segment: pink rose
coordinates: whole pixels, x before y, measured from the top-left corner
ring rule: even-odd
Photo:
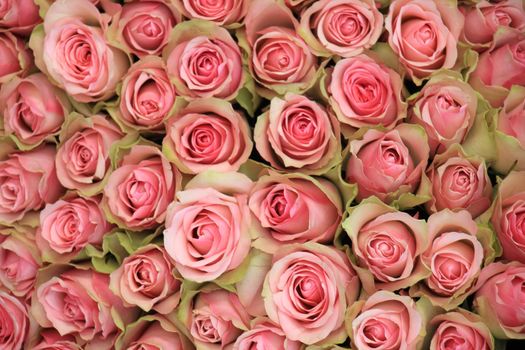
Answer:
[[[254,137],[257,149],[261,156],[275,168],[282,170],[291,170],[300,169],[306,172],[315,174],[324,172],[338,161],[341,147],[339,129],[339,124],[331,112],[327,111],[324,107],[304,96],[292,94],[287,94],[283,100],[277,97],[272,99],[269,110],[258,117],[254,131]]]
[[[384,349],[416,349],[420,347],[424,332],[423,320],[414,302],[410,297],[404,296],[399,296],[391,292],[379,291],[371,295],[364,303],[359,314],[351,323],[352,333],[351,338],[353,343],[356,348],[361,350]]]
[[[169,160],[175,163],[182,172],[193,174],[208,170],[224,172],[237,171],[241,165],[247,161],[253,148],[250,128],[244,116],[233,108],[231,104],[219,99],[212,98],[208,99],[201,99],[191,102],[184,108],[166,122],[166,135],[163,141],[163,151]]]
[[[394,0],[390,5],[388,14],[385,21],[385,27],[389,34],[388,42],[391,47],[412,78],[416,80],[427,77],[434,72],[443,68],[452,68],[456,62],[458,56],[457,45],[459,36],[463,26],[464,20],[456,5],[452,5],[442,0],[435,1],[417,0]]]
[[[63,192],[63,188],[59,184],[54,166],[55,152],[54,146],[48,145],[43,145],[29,152],[18,152],[10,153],[7,159],[0,161],[0,194],[0,222],[11,223],[21,219],[28,211],[37,210],[43,207],[45,203],[51,203],[57,200]]]
[[[303,347],[300,342],[294,341],[287,338],[282,330],[276,325],[265,319],[260,319],[258,323],[250,330],[245,332],[237,338],[232,350],[270,349],[275,350],[299,350]]]
[[[158,131],[163,129],[163,122],[170,112],[175,101],[175,90],[168,77],[164,63],[159,57],[147,56],[130,67],[123,80],[119,108],[120,112],[119,119],[127,128],[142,130],[142,129]]]
[[[251,180],[239,173],[227,173],[205,172],[196,176],[186,185],[185,190],[177,193],[177,201],[170,206],[164,233],[164,245],[170,257],[175,261],[177,269],[184,278],[197,282],[212,281],[226,272],[237,268],[244,260],[249,253],[251,240],[250,235],[252,220],[247,201],[247,196],[252,186]]]
[[[325,243],[331,242],[341,221],[343,206],[342,200],[336,187],[328,181],[322,178],[315,178],[300,174],[280,174],[269,171],[268,175],[260,177],[250,194],[249,207],[260,223],[262,231],[253,244],[257,248],[272,253],[278,251],[283,243],[303,243],[307,241],[313,241]]]
[[[270,319],[281,326],[284,333],[288,339],[311,345],[332,336],[342,342],[346,337],[343,324],[346,308],[356,301],[360,290],[360,283],[359,279],[351,267],[347,257],[339,250],[316,243],[307,243],[283,247],[274,254],[271,268],[266,277],[262,294],[267,314]]]
[[[137,306],[148,313],[152,309],[160,313],[166,314],[172,311],[179,304],[180,296],[181,282],[174,276],[174,267],[163,248],[153,245],[148,245],[138,249],[131,255],[123,259],[122,264],[114,271],[110,274],[110,288],[115,294],[121,298],[126,306]]]
[[[123,52],[108,45],[104,35],[108,20],[107,15],[101,15],[96,7],[89,0],[58,0],[49,7],[44,20],[43,30],[36,31],[31,38],[31,46],[36,58],[36,63],[40,70],[48,74],[56,84],[77,101],[82,103],[106,100],[114,95],[116,87],[129,67],[129,60]]]
[[[111,146],[124,136],[116,125],[103,115],[97,114],[87,118],[76,113],[63,128],[60,135],[60,143],[55,160],[58,178],[63,186],[67,188],[77,190],[84,195],[91,196],[101,192],[107,179],[111,167],[109,155]]]
[[[29,321],[27,309],[25,305],[21,301],[7,293],[0,291],[0,329],[2,329],[2,333],[0,337],[0,348],[7,350],[18,350],[23,348],[23,344],[29,332]]]
[[[301,15],[300,33],[316,54],[322,56],[339,55],[343,57],[351,57],[361,53],[375,44],[382,32],[383,26],[383,16],[377,9],[373,0],[360,1],[356,0],[323,0],[312,3]]]
[[[496,338],[505,339],[525,339],[525,266],[515,262],[508,264],[504,264],[500,262],[490,264],[482,270],[477,283],[477,291],[474,298],[474,308],[481,317]]]
[[[181,19],[179,12],[167,1],[157,0],[146,1],[138,0],[130,2],[124,4],[119,12],[114,16],[113,20],[112,29],[116,31],[116,42],[121,42],[127,51],[134,54],[142,58],[147,55],[158,55],[168,42],[170,33],[172,29]]]
[[[5,0],[0,3],[0,30],[6,30],[15,33],[15,34],[26,35],[30,34],[32,30],[41,20],[39,13],[39,8],[33,0]]]
[[[163,56],[166,62],[167,69],[178,94],[189,99],[215,97],[227,100],[235,98],[244,81],[240,49],[227,30],[210,22],[191,20],[182,23],[176,27],[172,34],[170,42],[164,51]]]
[[[0,109],[3,113],[3,125],[6,133],[14,135],[21,144],[25,146],[35,146],[59,131],[66,117],[72,109],[66,95],[62,91],[51,84],[43,73],[36,73],[24,79],[15,77],[9,82],[3,85],[0,91]]]
[[[41,253],[44,261],[55,262],[67,262],[73,258],[87,245],[101,246],[104,235],[111,230],[111,226],[105,219],[100,207],[100,198],[94,197],[90,198],[76,197],[69,196],[72,198],[62,199],[52,204],[48,204],[40,213],[40,225],[36,234],[36,242]]]
[[[70,336],[62,336],[55,330],[51,329],[47,329],[40,332],[42,339],[32,350],[82,350],[82,346],[76,343],[74,337]]]
[[[0,33],[0,55],[3,59],[0,63],[0,83],[8,82],[13,76],[23,76],[28,72],[32,65],[32,56],[30,51],[26,48],[23,40],[8,32],[4,33]]]
[[[241,21],[247,12],[249,0],[229,0],[213,1],[191,0],[176,0],[175,5],[180,9],[184,16],[189,18],[207,20],[222,25],[230,25],[235,24]]]
[[[393,128],[406,113],[406,105],[401,98],[402,82],[399,74],[383,65],[376,62],[371,57],[360,55],[349,59],[345,59],[338,61],[333,70],[328,87],[328,91],[330,95],[330,101],[340,122],[355,129],[367,126],[382,126],[389,129]]]
[[[104,189],[102,204],[109,221],[116,223],[120,227],[132,230],[142,230],[156,227],[165,221],[167,206],[174,199],[176,191],[180,188],[181,176],[176,167],[169,163],[158,148],[151,145],[134,144],[131,148],[130,152],[123,157],[117,167],[109,177],[107,184]]]
[[[359,191],[357,197],[359,201],[370,196],[375,196],[388,203],[399,198],[402,194],[415,192],[420,185],[424,169],[427,165],[429,150],[425,134],[422,128],[409,124],[401,124],[393,130],[384,132],[373,129],[368,130],[361,139],[350,141],[350,154],[346,170],[346,180],[350,183],[357,183]]]
[[[485,162],[481,157],[475,156],[467,156],[461,148],[454,146],[444,153],[436,156],[427,170],[427,175],[431,182],[432,196],[431,200],[425,204],[427,211],[431,213],[445,209],[450,209],[455,211],[465,209],[475,218],[489,208],[491,202],[492,186],[487,173]]]
[[[428,247],[428,233],[426,223],[411,216],[407,213],[398,211],[374,198],[370,198],[350,210],[348,218],[344,221],[342,226],[352,242],[352,250],[351,260],[352,264],[363,283],[364,290],[371,294],[378,290],[385,290],[394,291],[411,286],[428,275],[427,270],[420,260],[420,256]]]

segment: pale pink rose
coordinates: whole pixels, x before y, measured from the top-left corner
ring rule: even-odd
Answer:
[[[198,0],[176,0],[175,4],[187,18],[207,20],[222,25],[231,25],[240,22],[247,13],[249,0],[222,0],[218,1]]]
[[[428,233],[425,221],[416,219],[407,213],[398,211],[373,198],[363,202],[349,212],[349,216],[343,223],[343,228],[352,242],[352,253],[354,257],[351,261],[362,281],[364,290],[371,294],[377,290],[385,290],[394,291],[411,286],[424,278],[428,275],[427,270],[421,261],[420,256],[428,247]]]
[[[518,140],[521,147],[525,149],[525,87],[515,87],[510,93],[504,101],[502,108],[499,112],[497,120],[497,129],[505,134],[513,137]]]
[[[284,247],[274,254],[271,268],[266,277],[262,294],[267,314],[270,319],[280,326],[288,339],[301,342],[305,344],[314,344],[328,337],[346,336],[343,325],[346,308],[355,302],[360,292],[360,282],[346,255],[332,247],[325,246],[317,243],[306,243],[301,245],[297,244]]]
[[[159,0],[151,0],[147,1],[138,0],[130,2],[126,2],[118,13],[114,16],[112,25],[117,32],[117,40],[123,44],[128,52],[132,53],[140,57],[147,55],[158,55],[168,42],[170,33],[172,29],[181,19],[179,12],[167,1]]]
[[[427,211],[431,213],[445,209],[450,209],[456,211],[464,209],[468,210],[474,219],[490,207],[492,191],[492,185],[488,176],[485,162],[481,157],[475,156],[467,156],[460,147],[451,147],[446,152],[436,156],[427,170],[427,175],[431,182],[432,196],[431,200],[425,204]]]
[[[0,55],[2,59],[0,62],[0,83],[4,83],[10,80],[14,76],[23,76],[28,72],[32,65],[32,56],[30,51],[26,48],[23,40],[8,32],[4,33],[0,33]]]
[[[402,194],[415,192],[419,187],[429,156],[429,149],[425,134],[422,128],[409,124],[401,124],[393,130],[384,132],[373,129],[368,130],[361,139],[350,141],[350,154],[346,170],[346,180],[350,183],[357,183],[359,191],[356,199],[361,200],[370,196],[375,196],[388,203],[398,198]]]
[[[240,48],[227,30],[210,22],[191,20],[182,23],[175,28],[172,34],[170,42],[164,51],[163,56],[166,62],[167,70],[178,94],[188,99],[215,97],[227,100],[235,98],[244,81],[244,75],[242,67]]]
[[[184,278],[197,282],[212,281],[228,271],[235,269],[244,261],[250,250],[250,232],[252,221],[247,199],[252,183],[245,175],[238,173],[218,173],[209,171],[200,174],[195,177],[186,185],[185,190],[177,193],[177,201],[170,205],[164,232],[164,245],[170,257],[175,261],[177,269]]]
[[[174,199],[176,191],[180,188],[181,176],[177,168],[166,159],[159,149],[151,145],[138,145],[133,146],[130,152],[123,157],[118,166],[110,175],[107,184],[104,188],[104,196],[102,202],[108,221],[116,223],[120,227],[132,230],[142,230],[159,226],[165,220],[167,207]]]
[[[116,87],[129,67],[129,60],[125,53],[109,45],[104,35],[108,20],[107,14],[101,15],[98,9],[89,0],[58,0],[49,7],[45,17],[43,26],[44,32],[40,31],[31,38],[31,46],[36,58],[36,64],[42,71],[47,73],[58,86],[63,89],[75,100],[82,103],[106,100],[114,95]]]
[[[494,340],[489,330],[478,315],[461,309],[457,312],[451,312],[435,316],[431,321],[431,325],[437,328],[432,337],[429,350],[447,350],[451,349],[474,350],[490,350],[494,349]]]
[[[60,134],[60,143],[55,161],[58,179],[63,186],[67,188],[77,190],[81,193],[90,196],[100,192],[104,185],[111,167],[109,155],[111,146],[124,136],[118,127],[104,115],[96,114],[88,118],[78,115],[72,121],[65,125]]]
[[[388,14],[385,21],[385,27],[389,34],[388,42],[411,77],[416,80],[427,77],[437,70],[444,68],[451,68],[455,65],[458,55],[457,45],[459,36],[463,26],[464,19],[455,4],[451,5],[443,0],[432,1],[422,0],[394,0],[390,5]]]
[[[474,308],[481,317],[496,338],[505,339],[525,339],[525,265],[515,262],[504,264],[500,262],[490,264],[483,269],[478,280],[477,285],[478,289],[474,297]]]
[[[47,329],[40,332],[42,339],[32,350],[82,350],[82,346],[76,343],[74,337],[70,335],[62,336],[54,329]]]
[[[250,318],[236,294],[220,289],[209,291],[201,291],[195,296],[193,300],[191,313],[189,313],[189,329],[197,347],[206,349],[215,350],[223,349],[236,341],[242,331],[250,329]]]
[[[117,269],[110,274],[110,288],[115,294],[121,298],[126,306],[137,306],[148,313],[152,309],[160,313],[166,314],[172,311],[179,304],[180,296],[181,282],[174,276],[174,267],[163,248],[153,245],[148,245],[138,249],[131,255],[125,258]]]
[[[351,339],[356,349],[364,350],[381,349],[416,349],[420,347],[424,332],[424,326],[422,317],[417,309],[414,301],[409,296],[399,296],[391,292],[379,291],[370,296],[365,302],[361,309],[360,313],[351,323],[352,332]]]
[[[324,243],[331,242],[341,221],[343,208],[342,200],[336,187],[326,179],[311,177],[299,174],[280,174],[271,171],[267,175],[260,177],[250,194],[249,207],[258,220],[263,229],[253,246],[271,253],[280,249],[283,243],[303,243],[307,241],[314,241]]]
[[[340,122],[355,129],[368,126],[382,126],[389,129],[393,128],[406,114],[406,105],[402,100],[401,92],[403,86],[399,74],[369,57],[364,55],[360,55],[349,59],[344,59],[337,62],[333,70],[328,87],[331,103]]]
[[[299,342],[293,341],[286,337],[282,329],[268,320],[260,318],[256,325],[250,330],[245,332],[238,337],[234,345],[232,350],[270,349],[275,350],[299,350],[303,348],[303,345]]]
[[[316,54],[321,56],[338,55],[345,57],[351,57],[359,54],[375,44],[382,32],[383,26],[383,16],[377,9],[373,0],[360,1],[356,0],[324,0],[315,2],[300,14],[300,33]]]
[[[14,135],[23,145],[37,145],[44,140],[57,133],[60,129],[66,117],[71,110],[71,106],[64,92],[52,85],[43,73],[37,73],[22,79],[15,77],[1,87],[0,92],[0,109],[3,113],[3,126],[6,133]]]
[[[291,170],[300,169],[310,173],[320,173],[325,171],[339,159],[340,149],[340,130],[339,123],[330,111],[326,110],[323,106],[304,96],[292,94],[287,94],[283,100],[277,97],[272,99],[269,110],[258,116],[254,131],[254,138],[259,154],[275,168],[282,170]]]
[[[37,230],[36,237],[36,242],[44,261],[59,262],[65,262],[71,260],[88,244],[99,247],[102,245],[103,236],[111,230],[111,226],[105,219],[100,206],[100,198],[94,197],[89,198],[77,197],[70,197],[72,198],[62,199],[52,204],[48,204],[40,213],[40,225]]]
[[[35,26],[42,21],[39,15],[39,8],[33,0],[4,0],[0,2],[0,30],[5,30],[22,35],[29,35]]]
[[[40,147],[28,152],[20,152],[10,153],[7,159],[0,161],[0,194],[0,222],[12,223],[22,218],[28,211],[41,209],[47,203],[52,203],[58,199],[64,190],[58,181],[54,163],[55,155],[55,148],[51,145],[41,145]]]
[[[239,112],[233,109],[232,105],[226,101],[213,98],[208,99],[201,99],[193,101],[166,122],[166,135],[163,141],[163,151],[170,161],[174,162],[182,172],[194,174],[209,170],[224,172],[237,171],[241,165],[247,161],[253,148],[250,128],[244,116]]]
[[[29,332],[29,320],[27,308],[23,302],[9,294],[2,291],[0,291],[0,327],[2,330],[2,334],[0,337],[0,348],[7,350],[18,350],[23,348],[23,344]]]

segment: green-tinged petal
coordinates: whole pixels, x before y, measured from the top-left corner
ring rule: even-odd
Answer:
[[[271,267],[272,256],[254,248],[251,254],[252,255],[244,278],[236,283],[235,286],[240,302],[246,309],[249,314],[253,316],[263,316],[267,313],[264,308],[264,304],[261,296],[262,288],[266,275]]]
[[[213,171],[209,170],[201,173],[192,178],[186,185],[184,189],[205,188],[213,188],[225,194],[245,194],[249,193],[254,183],[244,174],[236,172],[225,172],[227,173]]]
[[[248,72],[245,72],[246,80],[245,84],[239,91],[236,100],[241,106],[241,107],[245,109],[250,117],[254,117],[255,113],[261,102],[261,97],[257,94],[256,89],[256,85],[254,80]]]
[[[483,247],[484,253],[484,267],[491,263],[495,261],[495,259],[502,255],[502,248],[495,232],[491,229],[490,225],[484,224],[478,224],[478,228],[477,237]]]
[[[91,261],[96,271],[104,273],[111,273],[121,264],[123,259],[129,254],[120,243],[119,238],[119,233],[123,233],[119,229],[115,229],[110,233],[104,236],[101,249],[88,244],[82,252],[86,257],[91,258]]]
[[[496,142],[494,136],[494,132],[491,126],[494,116],[497,115],[497,111],[491,107],[489,103],[478,94],[478,107],[476,117],[474,123],[465,140],[463,141],[462,146],[466,154],[471,155],[478,155],[484,158],[487,163],[489,163],[497,159],[496,148]]]
[[[371,48],[371,52],[368,53],[371,57],[380,62],[399,73],[403,79],[404,73],[405,75],[404,69],[400,62],[398,56],[394,52],[390,46],[390,45],[384,42],[378,42]]]
[[[245,175],[253,181],[257,181],[260,177],[262,173],[268,171],[266,170],[271,168],[270,167],[264,164],[259,162],[252,159],[248,159],[248,161],[241,165],[239,169],[239,172]]]
[[[223,274],[218,278],[214,282],[222,288],[232,292],[236,292],[234,284],[235,284],[243,280],[250,266],[250,260],[255,253],[252,249],[250,252],[239,266],[233,270],[227,272]]]

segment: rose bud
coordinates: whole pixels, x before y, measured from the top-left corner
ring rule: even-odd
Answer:
[[[300,33],[316,55],[325,56],[338,55],[344,57],[350,57],[358,55],[375,44],[382,32],[383,24],[383,16],[377,9],[373,0],[360,1],[356,0],[323,0],[312,3],[301,15],[300,26]]]
[[[363,283],[364,290],[371,294],[377,290],[385,290],[394,291],[408,287],[425,278],[429,273],[425,266],[420,262],[420,255],[428,248],[428,232],[426,223],[411,216],[407,213],[398,211],[381,202],[376,198],[369,198],[350,210],[348,218],[343,222],[343,228],[352,242],[351,259],[352,264]]]
[[[341,221],[343,208],[342,199],[336,187],[326,179],[310,177],[299,173],[291,174],[280,174],[270,171],[267,175],[261,176],[250,193],[249,206],[252,212],[258,220],[262,228],[259,232],[253,246],[266,252],[273,253],[279,250],[284,243],[303,243],[309,241],[325,243],[332,242],[336,231]]]
[[[268,320],[262,318],[257,321],[256,325],[249,330],[240,335],[235,342],[232,350],[270,349],[275,350],[299,350],[303,348],[302,343],[288,339],[285,335],[282,329]]]
[[[437,327],[432,337],[429,350],[446,350],[451,349],[474,350],[494,350],[494,340],[489,330],[481,318],[475,314],[458,308],[458,312],[451,312],[435,316],[430,323],[432,326]]]
[[[118,166],[111,174],[105,187],[102,202],[103,209],[109,221],[114,223],[123,228],[138,231],[157,227],[164,222],[168,205],[173,201],[176,191],[180,188],[181,176],[178,170],[164,156],[159,149],[152,145],[144,144],[137,143],[132,146],[130,151],[119,161]]]
[[[253,148],[250,127],[242,114],[234,109],[230,103],[219,99],[211,98],[195,100],[191,102],[174,116],[170,117],[166,123],[166,135],[163,141],[163,151],[167,158],[174,163],[184,173],[194,174],[209,170],[224,172],[237,171],[241,165],[247,161]]]
[[[92,196],[102,191],[107,179],[111,167],[109,153],[112,145],[124,136],[117,126],[104,115],[98,114],[85,118],[79,114],[73,112],[68,122],[62,129],[60,135],[60,143],[55,161],[59,181],[65,187],[77,191],[86,196]]]
[[[48,145],[43,145],[28,152],[18,152],[10,153],[6,159],[0,161],[0,194],[0,223],[12,223],[21,219],[28,211],[41,209],[47,203],[51,203],[57,200],[64,191],[58,180],[54,164],[55,154],[54,146]]]
[[[123,259],[122,264],[114,271],[110,274],[110,289],[123,300],[124,305],[129,307],[135,305],[148,312],[152,309],[162,314],[166,314],[172,311],[179,304],[181,283],[174,275],[174,267],[167,255],[164,249],[155,245],[148,245],[138,249],[131,255]]]
[[[361,308],[359,315],[351,321],[351,336],[352,342],[356,349],[364,350],[381,349],[419,349],[425,332],[422,316],[416,307],[415,303],[409,296],[400,296],[391,292],[383,291],[377,291],[370,296],[364,303]]]
[[[298,341],[310,345],[330,337],[343,341],[346,337],[343,324],[346,308],[355,302],[360,292],[360,281],[345,255],[340,251],[334,248],[315,243],[307,243],[283,247],[274,254],[271,268],[266,277],[262,294],[267,314],[270,319],[281,327],[286,337],[291,340]]]
[[[485,162],[480,156],[467,156],[461,148],[457,145],[450,148],[444,153],[436,156],[427,170],[427,175],[431,182],[432,198],[425,205],[427,212],[432,213],[445,209],[450,209],[456,211],[464,209],[468,210],[474,219],[489,208],[491,202],[492,186],[488,176]]]
[[[340,160],[341,149],[339,123],[333,115],[322,106],[304,96],[292,94],[287,94],[283,100],[277,97],[272,99],[269,110],[258,116],[254,131],[254,138],[259,154],[276,169],[293,171],[299,169],[304,172],[315,174],[324,173]]]
[[[107,14],[102,15],[96,7],[88,0],[58,0],[49,7],[44,20],[43,27],[35,31],[31,37],[30,45],[35,55],[35,62],[39,69],[50,77],[58,86],[66,91],[74,100],[84,103],[106,100],[114,95],[116,87],[129,67],[129,61],[124,52],[108,45],[103,33],[108,21]]]
[[[24,36],[29,35],[35,26],[42,21],[39,14],[39,6],[32,0],[10,0],[2,3],[0,7],[0,31],[7,31]]]
[[[175,202],[169,207],[164,234],[164,246],[169,255],[175,262],[176,268],[184,278],[197,282],[211,281],[219,277],[224,273],[239,267],[249,253],[251,240],[250,233],[253,224],[246,197],[254,184],[245,175],[238,173],[219,173],[208,171],[195,176],[186,186],[184,190],[177,193]]]
[[[406,115],[406,103],[401,99],[402,83],[399,74],[383,65],[376,62],[371,57],[360,55],[349,59],[345,59],[338,61],[333,70],[328,87],[328,91],[330,95],[330,101],[340,122],[353,130],[365,127],[383,126],[388,129],[392,128]]]
[[[42,338],[38,344],[32,350],[83,350],[82,346],[76,343],[74,337],[70,335],[65,336],[61,336],[56,330],[52,329],[41,330],[40,335]]]
[[[516,262],[505,264],[498,262],[489,265],[484,268],[479,276],[476,289],[478,289],[474,297],[474,308],[496,338],[505,339],[525,339],[525,266]]]
[[[242,68],[241,53],[239,47],[226,29],[209,22],[198,20],[190,20],[182,23],[176,27],[172,33],[170,42],[163,52],[163,57],[166,63],[167,69],[178,95],[190,99],[214,97],[227,100],[233,100],[244,83],[244,74]]]
[[[29,332],[29,320],[27,308],[23,302],[9,294],[2,291],[0,291],[0,329],[2,330],[2,334],[0,337],[0,348],[7,350],[16,350],[23,349],[23,344]]]
[[[4,33],[0,33],[0,55],[2,58],[2,62],[0,62],[0,84],[8,82],[13,76],[24,76],[32,66],[32,56],[30,51],[26,48],[23,40],[8,32]]]
[[[357,183],[359,191],[357,197],[358,201],[371,196],[376,196],[387,204],[397,199],[403,194],[416,192],[420,186],[429,155],[429,150],[424,130],[418,126],[410,124],[401,124],[392,130],[384,132],[373,129],[368,130],[361,139],[350,141],[350,154],[346,170],[346,181],[350,183]]]
[[[200,19],[214,22],[219,25],[229,26],[233,24],[236,26],[243,18],[247,14],[249,0],[223,0],[214,2],[212,1],[190,0],[175,0],[174,4],[185,16],[191,19]]]
[[[453,68],[458,56],[457,45],[459,36],[463,26],[464,20],[463,16],[456,6],[450,6],[446,1],[406,0],[394,0],[390,5],[388,14],[385,21],[385,27],[389,34],[388,43],[414,81],[420,85],[420,79],[425,78],[441,68]]]
[[[24,148],[34,147],[38,145],[43,141],[58,133],[66,117],[71,110],[71,106],[64,92],[52,85],[43,73],[37,73],[22,79],[15,77],[9,82],[3,85],[0,90],[0,109],[3,113],[3,124],[6,134],[15,136],[15,140]]]

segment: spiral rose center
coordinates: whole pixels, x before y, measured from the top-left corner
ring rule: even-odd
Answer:
[[[372,319],[367,321],[363,328],[363,333],[365,342],[371,348],[394,349],[394,347],[399,338],[399,326],[394,321],[387,319],[381,318],[376,319]]]
[[[142,33],[147,36],[150,37],[154,38],[163,35],[164,32],[162,24],[158,19],[152,17],[148,17],[148,20],[144,21],[142,25],[139,29],[139,33]]]
[[[496,9],[494,13],[496,19],[498,24],[502,26],[510,26],[512,22],[512,18],[507,12],[503,11],[500,9]]]

